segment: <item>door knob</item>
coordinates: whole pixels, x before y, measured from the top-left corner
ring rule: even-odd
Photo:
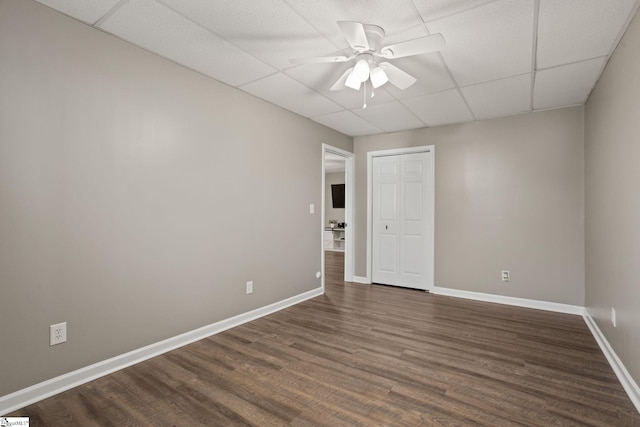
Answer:
[[[388,230],[388,225],[386,225],[385,228],[385,230]]]

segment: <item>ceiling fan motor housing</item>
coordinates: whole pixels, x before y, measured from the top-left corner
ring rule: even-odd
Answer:
[[[374,52],[379,50],[381,45],[382,40],[385,35],[384,29],[379,26],[371,24],[363,24],[364,30],[369,44],[369,48],[367,51],[366,47],[362,47],[363,50],[357,50],[361,53],[368,52]]]

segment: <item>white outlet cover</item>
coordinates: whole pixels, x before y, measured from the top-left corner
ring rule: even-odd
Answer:
[[[250,281],[246,282],[246,294],[249,294],[253,293],[253,281]]]
[[[63,343],[67,341],[67,326],[66,322],[62,322],[54,325],[50,325],[50,346],[52,346]]]

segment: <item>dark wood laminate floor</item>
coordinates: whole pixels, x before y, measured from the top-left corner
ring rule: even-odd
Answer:
[[[325,251],[325,285],[330,284],[343,284],[344,276],[344,252],[334,251]]]
[[[31,426],[198,426],[278,426],[432,426],[640,426],[638,415],[580,317],[451,298],[398,288],[327,281],[326,294],[277,313],[227,331],[115,373],[17,411],[14,415],[30,416]]]

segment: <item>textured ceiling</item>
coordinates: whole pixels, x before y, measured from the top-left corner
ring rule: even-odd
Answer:
[[[382,133],[504,116],[537,110],[584,104],[638,6],[637,0],[273,0],[37,0],[68,15],[171,60],[351,136]],[[330,86],[354,63],[292,64],[290,58],[352,53],[337,24],[340,19],[379,25],[386,31],[383,46],[436,33],[442,33],[447,44],[443,51],[392,60],[393,64],[416,77],[419,81],[404,91],[387,84],[378,89],[363,109],[363,92],[347,88],[340,91],[329,91]]]

